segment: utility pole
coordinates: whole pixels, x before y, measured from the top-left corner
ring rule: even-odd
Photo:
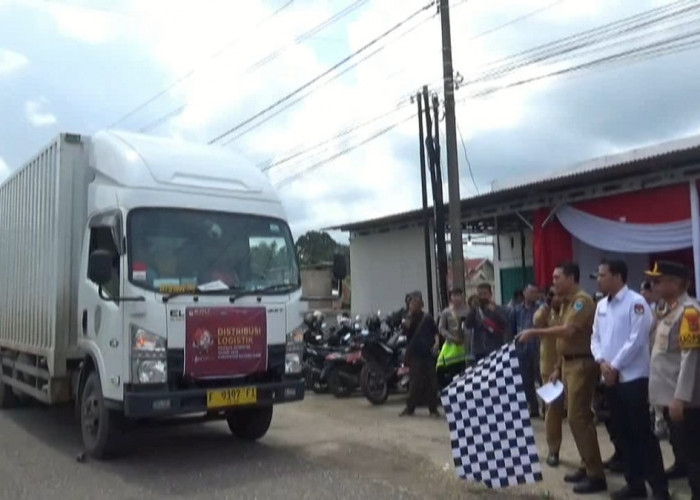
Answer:
[[[440,8],[442,35],[443,68],[445,103],[445,117],[447,160],[449,204],[449,220],[451,243],[453,287],[464,289],[464,261],[462,239],[461,202],[459,180],[459,173],[457,145],[454,88],[454,75],[452,57],[451,33],[449,11],[449,0],[440,0]]]
[[[426,143],[430,169],[434,211],[434,230],[436,250],[437,270],[437,286],[439,307],[441,311],[447,304],[448,298],[446,284],[447,266],[444,207],[442,181],[440,166],[439,123],[435,122],[435,136],[433,136],[433,121],[431,117],[431,103],[429,98],[428,87],[424,86],[422,91],[425,109],[426,135]]]
[[[425,154],[425,141],[423,125],[423,113],[421,95],[419,91],[415,97],[417,102],[418,110],[419,132],[419,143],[422,195],[423,217],[424,234],[425,256],[427,287],[428,309],[431,316],[435,318],[434,311],[434,305],[432,275],[433,271],[432,266],[429,221],[428,215],[426,167]]]

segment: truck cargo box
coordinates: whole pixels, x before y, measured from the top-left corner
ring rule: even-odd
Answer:
[[[76,308],[81,246],[87,214],[87,188],[89,175],[87,145],[78,135],[62,134],[30,161],[12,174],[0,187],[0,306],[0,348],[5,354],[5,370],[12,369],[23,373],[24,381],[35,388],[33,395],[43,400],[54,400],[49,395],[49,379],[66,377],[66,367],[69,359],[78,357],[76,345],[79,328]]]

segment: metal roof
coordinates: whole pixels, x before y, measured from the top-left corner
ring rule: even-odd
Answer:
[[[461,200],[461,210],[464,221],[470,220],[470,213],[476,210],[481,213],[486,209],[514,203],[526,197],[540,196],[543,201],[542,206],[547,206],[546,195],[555,192],[607,181],[616,181],[644,174],[659,173],[695,164],[700,165],[700,134],[689,137],[631,150],[622,153],[595,158],[547,175],[532,178],[526,182],[517,184],[503,186],[491,192]],[[343,224],[328,229],[344,231],[364,231],[384,227],[409,225],[422,222],[423,209],[415,210],[368,220]],[[510,213],[515,214],[518,210],[514,208]],[[599,196],[606,195],[602,191]]]

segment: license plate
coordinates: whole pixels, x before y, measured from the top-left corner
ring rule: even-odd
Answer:
[[[254,404],[257,402],[257,387],[245,387],[241,388],[232,388],[207,390],[207,408],[212,409]]]

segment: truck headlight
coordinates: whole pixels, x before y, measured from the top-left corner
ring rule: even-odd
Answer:
[[[286,339],[285,374],[299,374],[302,370],[302,365],[301,361],[304,348],[304,325],[302,324],[287,334]]]
[[[146,384],[162,384],[167,382],[167,374],[166,361],[162,360],[137,360],[137,367],[136,374],[139,383]]]
[[[287,353],[285,357],[285,374],[299,374],[302,370],[301,356],[300,353]]]
[[[162,384],[167,382],[167,361],[166,357],[167,345],[166,338],[148,331],[142,328],[132,325],[131,330],[131,352],[132,382],[143,384]]]

